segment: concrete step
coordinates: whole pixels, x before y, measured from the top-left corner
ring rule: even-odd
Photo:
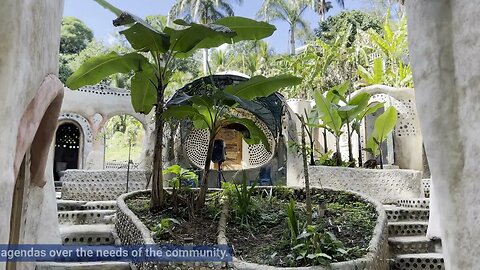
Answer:
[[[407,270],[426,269],[445,270],[443,255],[440,253],[422,253],[418,254],[407,254],[397,255],[394,259],[394,261],[390,269],[393,270]]]
[[[397,236],[395,237],[389,237],[388,240],[390,248],[390,253],[393,255],[405,254],[428,253],[435,252],[436,247],[434,241],[430,241],[426,236]]]
[[[415,198],[413,199],[402,199],[397,201],[397,205],[398,207],[415,208],[429,209],[430,199],[428,198]]]
[[[59,211],[58,214],[59,223],[62,224],[78,225],[87,224],[113,224],[116,211],[114,210],[78,210],[74,211]]]
[[[388,221],[390,222],[407,221],[428,221],[429,217],[429,209],[419,208],[399,207],[387,205],[384,207],[386,211]]]
[[[92,202],[86,201],[63,200],[57,200],[57,207],[58,211],[63,211],[86,210],[115,210],[116,208],[116,201],[90,201]]]
[[[63,245],[111,245],[115,244],[114,229],[114,225],[98,224],[94,224],[90,225],[60,225],[60,234],[62,241]]]
[[[388,225],[388,233],[390,237],[401,236],[425,236],[427,231],[428,226],[428,222],[426,221],[402,221],[400,222],[389,222]]]
[[[129,263],[123,262],[92,262],[70,263],[53,263],[37,263],[36,270],[117,270],[115,269],[122,270],[131,270]]]

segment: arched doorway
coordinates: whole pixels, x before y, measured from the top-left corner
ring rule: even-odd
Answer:
[[[131,168],[138,169],[138,164],[142,163],[141,156],[142,147],[145,134],[144,126],[139,120],[132,116],[127,114],[122,115],[116,115],[111,117],[106,123],[103,131],[105,151],[104,159],[105,169],[127,169],[129,157],[133,164],[131,164]]]
[[[78,169],[79,167],[80,141],[81,133],[79,128],[75,124],[71,123],[63,123],[57,128],[55,140],[55,147],[54,166],[53,170],[54,176],[54,180],[59,181],[62,174],[66,169]]]

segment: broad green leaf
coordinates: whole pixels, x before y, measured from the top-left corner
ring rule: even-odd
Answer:
[[[163,33],[159,32],[151,27],[148,27],[144,24],[148,24],[146,22],[142,23],[138,22],[132,26],[125,30],[119,32],[124,35],[133,48],[136,50],[145,52],[150,51],[156,52],[163,53],[167,52],[170,46],[170,41],[169,36]]]
[[[276,30],[275,26],[266,22],[257,21],[252,19],[241,17],[235,16],[231,16],[222,18],[214,22],[213,24],[222,25],[234,31],[237,34],[231,39],[235,42],[247,40],[260,40],[267,37],[271,36]]]
[[[327,92],[326,97],[327,101],[331,103],[338,104],[339,99],[340,100],[339,96],[342,97],[344,97],[348,91],[350,87],[350,83],[347,81],[343,83],[333,87]]]
[[[270,95],[281,88],[286,87],[293,86],[301,83],[302,79],[294,76],[288,75],[280,75],[268,78],[260,75],[253,77],[247,81],[242,82],[235,85],[230,85],[225,88],[223,92],[248,100],[252,100],[258,97],[265,97]]]
[[[221,124],[222,127],[227,128],[235,129],[234,127],[238,125],[244,126],[249,133],[241,132],[244,139],[248,144],[255,144],[262,143],[265,147],[266,150],[270,152],[270,145],[268,140],[264,132],[256,125],[254,121],[244,118],[230,117],[223,120]]]
[[[375,157],[377,157],[378,156],[380,152],[379,151],[379,146],[375,141],[373,137],[370,137],[367,141],[366,147],[367,146],[364,150],[368,152],[374,156]]]
[[[351,106],[356,106],[355,109],[354,109],[349,112],[349,116],[350,120],[355,118],[367,108],[369,100],[370,100],[371,96],[369,93],[361,93],[351,98],[348,104]]]
[[[319,92],[315,92],[314,96],[319,117],[326,126],[331,129],[336,136],[341,135],[341,128],[342,122],[341,118],[338,113],[333,107],[331,103]]]
[[[182,168],[178,164],[174,164],[176,165],[173,165],[163,170],[163,174],[174,173],[172,174],[180,175],[181,173]]]
[[[171,119],[183,120],[184,119],[196,120],[204,118],[203,117],[203,115],[198,112],[198,110],[191,106],[182,105],[180,106],[171,106],[166,109],[162,114],[164,118],[168,120]]]
[[[362,119],[368,115],[375,113],[378,109],[384,107],[384,103],[382,102],[373,102],[369,104],[368,105],[364,111],[359,114],[356,119],[357,121],[361,121]]]
[[[373,132],[372,135],[373,139],[379,142],[380,143],[382,143],[393,130],[397,121],[397,110],[392,106],[390,106],[385,112],[376,119]]]
[[[180,53],[189,53],[194,51],[194,49],[218,47],[236,35],[233,31],[226,27],[217,25],[206,25],[191,23],[188,27],[178,30],[168,27],[165,28],[165,33],[170,36],[170,49]]]
[[[70,89],[74,90],[86,85],[94,85],[109,76],[116,73],[127,73],[131,71],[137,72],[148,69],[153,69],[147,59],[142,55],[138,53],[131,53],[123,55],[120,55],[115,52],[111,52],[111,53],[88,59],[68,78],[66,84]]]
[[[103,7],[109,10],[117,16],[120,16],[122,12],[122,11],[105,0],[93,0]]]
[[[150,112],[157,101],[157,89],[153,82],[155,82],[155,77],[152,70],[148,70],[135,73],[131,80],[131,99],[132,105],[135,111],[140,113],[147,114]]]
[[[383,66],[383,62],[382,58],[377,58],[374,60],[373,73],[373,80],[372,84],[379,84],[383,83],[384,71]]]

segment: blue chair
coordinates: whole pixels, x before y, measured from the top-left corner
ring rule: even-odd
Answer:
[[[261,186],[273,186],[273,182],[271,176],[271,167],[269,166],[264,166],[266,167],[261,167],[260,170],[257,180],[255,180],[249,181],[249,185],[252,185],[254,181],[257,181],[257,184]]]

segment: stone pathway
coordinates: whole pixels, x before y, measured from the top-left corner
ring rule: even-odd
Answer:
[[[441,240],[432,241],[426,237],[429,214],[429,184],[427,180],[423,180],[423,185],[425,198],[400,200],[394,205],[386,205],[385,208],[387,214],[390,251],[392,258],[391,270],[409,270],[426,269],[445,270],[443,258],[441,251]]]
[[[111,245],[120,244],[114,229],[116,201],[77,201],[57,199],[58,216],[60,227],[60,234],[63,245]],[[80,263],[46,263],[37,266],[37,269],[44,269],[63,270],[70,269],[81,270],[85,269],[102,270],[112,270],[116,269],[123,270],[130,270],[130,265],[125,262],[84,262]]]

